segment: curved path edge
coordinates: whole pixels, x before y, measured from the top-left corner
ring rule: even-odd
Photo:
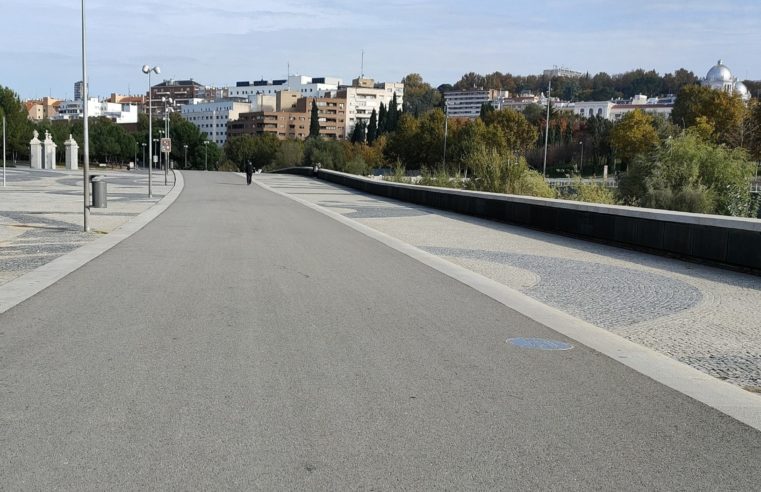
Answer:
[[[171,190],[154,205],[103,237],[84,245],[77,249],[59,257],[36,269],[0,286],[0,315],[53,284],[67,275],[88,263],[140,230],[172,205],[184,188],[184,179],[181,172],[174,170],[175,182]]]
[[[653,350],[635,343],[542,303],[516,290],[429,253],[372,228],[307,201],[279,191],[255,180],[257,185],[271,192],[290,199],[336,220],[355,230],[388,246],[440,272],[465,284],[513,310],[603,354],[654,380],[725,414],[761,432],[761,397],[729,383],[720,380]]]

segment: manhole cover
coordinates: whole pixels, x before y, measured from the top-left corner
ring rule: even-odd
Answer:
[[[506,341],[516,347],[523,348],[541,350],[569,350],[573,348],[573,345],[563,342],[553,340],[537,338],[511,338]]]

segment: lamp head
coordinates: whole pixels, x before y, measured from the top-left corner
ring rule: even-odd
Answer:
[[[144,74],[148,74],[151,70],[151,68],[147,65],[145,65],[142,67],[142,71]]]
[[[160,74],[160,68],[159,66],[155,66],[154,68],[153,66],[153,70],[156,74]]]

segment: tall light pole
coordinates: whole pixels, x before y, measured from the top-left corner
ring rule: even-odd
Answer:
[[[204,144],[205,152],[205,171],[208,171],[207,160],[208,162],[208,148],[207,146],[209,142],[206,140],[202,143]]]
[[[151,85],[151,73],[160,74],[160,68],[157,66],[151,67],[145,64],[142,68],[143,73],[148,74],[148,83],[149,113],[148,111],[149,125],[148,139],[149,149],[149,164],[148,168],[149,172],[148,191],[149,198],[152,197],[152,171],[153,149],[151,142],[153,137],[152,132],[152,108]]]
[[[580,173],[582,176],[583,178],[583,156],[584,150],[583,141],[580,141],[579,144],[581,147],[580,169]]]
[[[184,151],[184,169],[187,169],[187,153],[188,145],[186,144],[183,145]]]
[[[7,186],[6,185],[6,118],[4,113],[2,118],[3,126],[3,187]]]
[[[143,157],[142,162],[144,168],[145,166],[145,159],[146,155],[145,154],[146,148],[146,144],[145,142],[141,143],[141,144],[143,151]]]
[[[81,0],[82,32],[82,80],[83,86],[82,91],[83,113],[83,182],[84,190],[83,225],[84,232],[89,232],[90,228],[89,223],[90,199],[89,176],[89,132],[88,109],[88,87],[86,41],[86,27],[85,0]]]
[[[547,113],[546,120],[545,139],[544,151],[543,168],[543,177],[547,178],[546,177],[547,154],[548,144],[549,123],[550,113],[550,108],[551,86],[551,81],[552,77],[550,76],[548,87],[547,104]]]
[[[445,171],[446,169],[446,153],[447,145],[448,123],[448,105],[446,101],[445,102],[445,129],[444,138],[443,161],[443,167]]]

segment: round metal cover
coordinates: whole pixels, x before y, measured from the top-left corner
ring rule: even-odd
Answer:
[[[573,345],[564,342],[546,339],[536,338],[511,338],[506,341],[515,346],[522,348],[541,350],[569,350],[573,348]]]

